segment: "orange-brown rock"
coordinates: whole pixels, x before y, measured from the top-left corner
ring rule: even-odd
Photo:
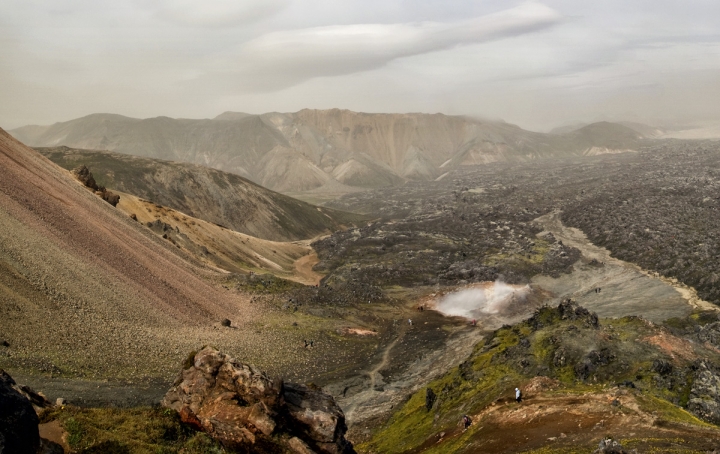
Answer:
[[[207,347],[194,355],[192,364],[184,369],[164,398],[162,404],[179,412],[181,419],[192,426],[198,427],[220,441],[225,446],[246,449],[261,446],[266,449],[329,453],[354,453],[352,446],[344,437],[346,430],[344,414],[332,397],[320,390],[297,384],[285,384],[280,380],[272,380],[267,375],[250,365],[239,362],[213,348]]]

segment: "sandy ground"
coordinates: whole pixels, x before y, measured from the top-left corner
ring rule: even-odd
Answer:
[[[314,271],[313,267],[319,262],[319,258],[315,252],[311,252],[300,258],[294,262],[295,278],[296,281],[308,285],[319,285],[321,280],[324,276]]]
[[[573,298],[580,304],[604,317],[620,317],[630,315],[640,315],[656,323],[672,317],[682,317],[687,315],[695,308],[718,310],[718,308],[698,298],[694,290],[674,280],[659,277],[656,273],[646,271],[636,265],[611,257],[609,251],[592,244],[580,230],[564,226],[561,221],[559,212],[554,212],[534,220],[546,230],[538,235],[550,232],[559,240],[565,244],[579,249],[582,254],[581,260],[574,264],[574,272],[556,279],[546,276],[536,276],[532,281],[533,285],[549,291],[556,296],[548,302],[555,305],[563,298]],[[590,264],[594,258],[599,265]],[[601,288],[600,293],[595,292],[595,288]]]

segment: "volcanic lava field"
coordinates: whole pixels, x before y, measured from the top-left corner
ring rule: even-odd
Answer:
[[[720,200],[720,143],[713,141],[665,141],[649,142],[637,152],[468,166],[450,171],[432,182],[410,182],[398,187],[352,192],[326,204],[328,208],[353,213],[356,224],[308,242],[261,242],[246,235],[236,236],[217,224],[208,232],[222,232],[225,244],[257,242],[252,249],[210,260],[201,236],[188,229],[203,222],[127,194],[116,209],[140,211],[144,233],[193,263],[233,264],[233,268],[205,279],[250,308],[257,317],[235,318],[231,327],[210,319],[211,327],[197,328],[190,340],[176,333],[170,346],[149,346],[164,353],[149,363],[135,362],[132,370],[105,367],[86,355],[65,363],[43,358],[43,348],[19,348],[14,339],[0,350],[0,362],[20,379],[52,397],[62,396],[79,405],[152,405],[161,398],[191,344],[210,339],[235,357],[258,364],[271,374],[318,386],[333,395],[346,414],[349,439],[363,452],[486,451],[499,452],[539,449],[558,437],[547,425],[564,422],[552,400],[561,391],[561,404],[582,403],[592,415],[585,423],[596,425],[621,414],[603,404],[604,400],[628,402],[643,422],[634,427],[643,440],[652,439],[654,423],[643,420],[658,411],[670,418],[658,439],[693,439],[704,422],[714,422],[720,415],[697,403],[704,385],[719,373],[712,364],[720,333],[716,304],[720,303],[717,211]],[[493,444],[492,439],[518,425],[516,410],[504,396],[521,383],[537,398],[533,411],[543,419],[528,444]],[[475,418],[498,417],[495,426],[481,425],[467,435],[449,429],[464,412],[472,410]],[[598,435],[582,430],[565,427],[562,447],[591,445]],[[634,388],[692,413],[675,414],[632,391],[606,388],[630,381]],[[276,253],[285,251],[277,271],[241,262]],[[666,442],[642,441],[633,445],[654,449]],[[411,429],[398,417],[417,422],[417,429]],[[617,420],[609,426],[618,431],[627,424]],[[638,353],[654,361],[636,362]],[[221,254],[222,245],[215,244],[212,254]],[[671,424],[692,424],[681,430]],[[714,441],[715,431],[703,433]]]

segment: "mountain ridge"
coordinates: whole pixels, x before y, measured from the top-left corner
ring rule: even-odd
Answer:
[[[350,187],[367,188],[395,186],[409,180],[431,181],[451,168],[502,161],[523,161],[546,157],[567,156],[636,150],[643,139],[643,135],[617,123],[602,123],[603,134],[581,134],[576,130],[561,134],[546,134],[529,131],[508,123],[441,114],[397,113],[364,113],[341,109],[316,110],[304,109],[294,113],[273,112],[257,115],[227,111],[212,119],[174,119],[167,117],[137,119],[111,114],[96,114],[48,126],[27,126],[10,131],[20,140],[37,147],[65,145],[73,148],[100,149],[152,158],[195,163],[240,175],[270,189],[285,192],[300,192],[318,189],[334,181]]]
[[[65,169],[70,170],[80,165],[86,165],[92,172],[98,184],[139,197],[221,226],[262,239],[277,241],[292,241],[311,238],[340,229],[347,225],[352,225],[364,217],[327,208],[314,206],[264,188],[238,175],[194,164],[153,159],[102,151],[73,149],[65,147],[37,148],[40,153]]]

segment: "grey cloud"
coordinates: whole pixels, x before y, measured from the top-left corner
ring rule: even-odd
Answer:
[[[462,21],[447,23],[435,22],[339,25],[269,33],[250,41],[242,47],[238,58],[243,66],[240,76],[243,84],[252,89],[264,89],[271,90],[287,87],[315,77],[346,75],[379,68],[396,59],[429,53],[463,45],[480,43],[523,34],[543,29],[561,22],[562,16],[554,10],[538,2],[526,2],[514,8],[491,14]]]

